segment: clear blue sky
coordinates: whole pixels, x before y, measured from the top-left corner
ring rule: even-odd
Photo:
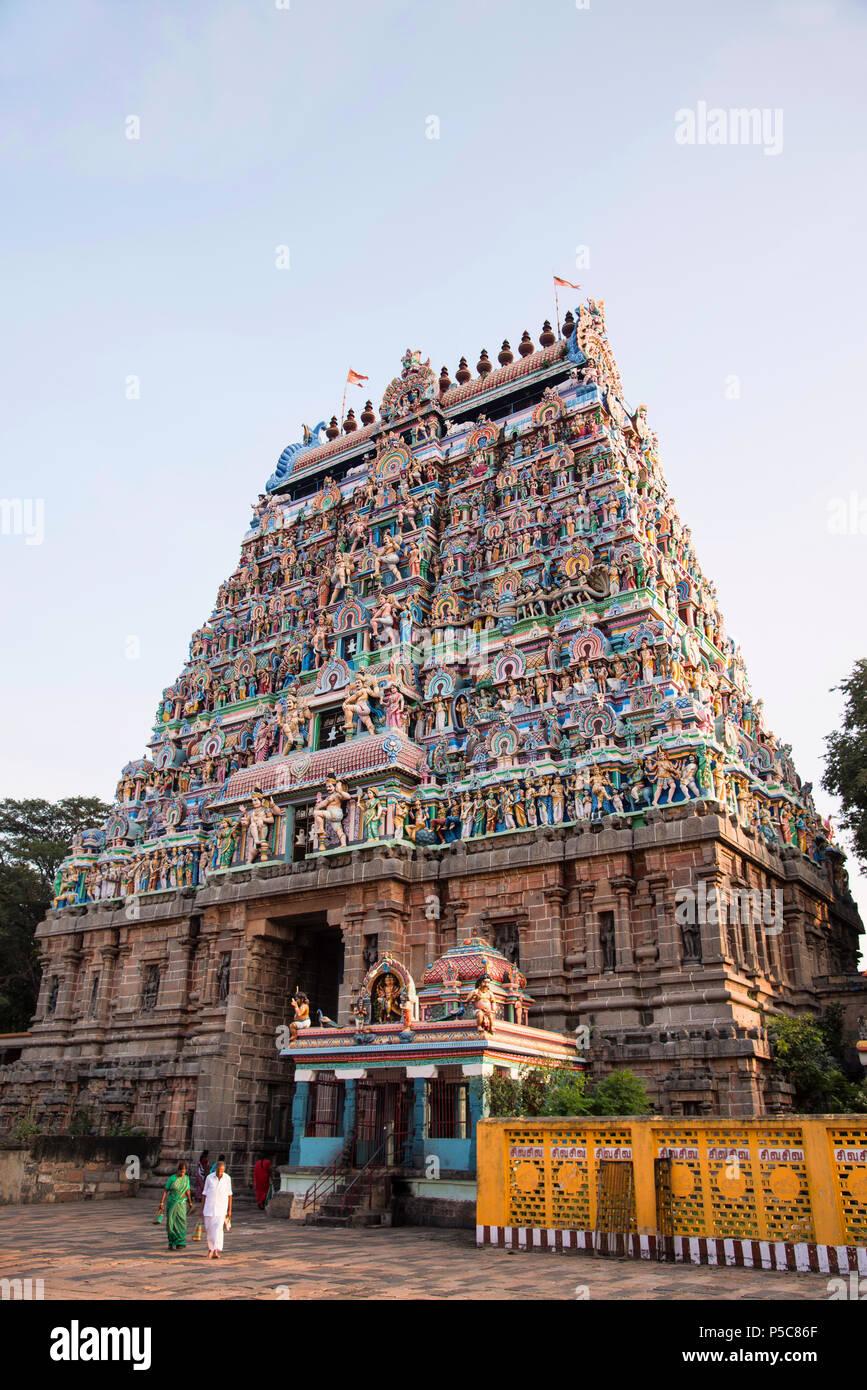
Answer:
[[[160,690],[179,672],[192,629],[209,614],[219,581],[233,568],[250,507],[285,444],[337,409],[348,365],[368,374],[376,404],[408,345],[452,369],[553,316],[552,270],[601,299],[630,400],[647,402],[671,486],[775,730],[793,745],[801,774],[819,783],[823,737],[840,715],[834,685],[864,651],[865,534],[828,532],[828,504],[851,495],[867,509],[863,415],[866,6],[846,0],[645,3],[641,0],[439,0],[439,4],[318,0],[122,4],[49,2],[0,10],[5,338],[0,365],[4,434],[2,495],[44,501],[44,543],[0,535],[3,587],[2,792],[10,795],[112,794],[121,764],[144,750]],[[782,152],[769,156],[760,146],[678,144],[675,112],[707,105],[782,110]],[[125,398],[129,376],[140,378],[140,400]],[[126,139],[127,117],[139,117],[140,139]],[[440,139],[425,138],[430,115],[440,119]],[[274,265],[281,245],[289,246],[289,270]],[[588,247],[589,265],[576,269],[576,246]]]

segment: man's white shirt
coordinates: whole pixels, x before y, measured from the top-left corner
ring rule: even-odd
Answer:
[[[220,1178],[214,1173],[209,1174],[205,1182],[203,1191],[205,1216],[219,1219],[227,1214],[229,1198],[233,1195],[231,1179],[228,1173],[224,1173]]]

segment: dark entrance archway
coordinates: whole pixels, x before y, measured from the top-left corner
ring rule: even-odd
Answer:
[[[317,1026],[317,1010],[337,1022],[340,987],[343,981],[344,949],[340,927],[329,925],[325,911],[271,919],[281,927],[288,929],[287,956],[288,977],[287,981],[288,997],[297,989],[306,994],[309,1000],[312,1026]],[[291,1007],[288,1012],[287,1022],[292,1020]]]

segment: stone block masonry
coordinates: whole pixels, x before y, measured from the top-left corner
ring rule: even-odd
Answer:
[[[417,973],[456,942],[476,934],[507,948],[528,978],[532,1024],[558,1030],[589,1026],[589,1065],[596,1074],[628,1066],[645,1081],[661,1114],[747,1116],[790,1109],[790,1093],[771,1073],[763,1014],[777,1010],[819,1010],[835,1000],[864,1013],[865,989],[854,970],[859,919],[803,856],[781,854],[733,820],[699,804],[688,816],[633,828],[609,817],[601,832],[553,827],[533,842],[531,863],[519,835],[498,836],[495,865],[472,841],[438,849],[370,845],[315,860],[256,868],[227,904],[217,886],[200,891],[194,912],[179,892],[143,903],[138,921],[100,904],[50,914],[40,932],[46,980],[59,975],[62,1007],[47,1011],[47,983],[20,1060],[0,1070],[0,1112],[7,1133],[28,1114],[52,1129],[67,1128],[77,1109],[88,1106],[100,1127],[139,1126],[159,1142],[161,1173],[182,1156],[192,1161],[201,1147],[227,1154],[234,1176],[248,1178],[260,1153],[284,1163],[289,1149],[293,1083],[292,1064],[278,1057],[276,1034],[291,1018],[290,997],[299,982],[322,1011],[346,1018],[372,955],[389,950]],[[783,931],[767,936],[758,924],[703,923],[697,959],[675,919],[675,893],[705,881],[772,886],[785,901]],[[142,1006],[148,966],[182,958],[183,964],[148,1008]],[[87,1010],[92,973],[111,964],[96,1017]],[[613,951],[602,952],[605,922],[613,923]]]
[[[53,1135],[35,1137],[26,1143],[0,1139],[0,1205],[81,1201],[135,1196],[150,1173],[158,1157],[159,1143],[136,1136],[111,1138]]]

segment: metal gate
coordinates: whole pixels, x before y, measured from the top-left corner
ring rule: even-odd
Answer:
[[[624,1160],[601,1160],[597,1171],[597,1188],[596,1221],[594,1237],[594,1250],[596,1254],[611,1253],[626,1254],[626,1235],[634,1224],[633,1212],[634,1180],[632,1161]]]
[[[394,1081],[364,1080],[357,1084],[356,1119],[353,1148],[353,1166],[362,1167],[376,1157],[378,1166],[387,1167],[403,1166],[411,1163],[413,1101],[414,1093],[412,1081]]]
[[[668,1157],[654,1159],[654,1168],[657,1230],[656,1259],[661,1262],[673,1259],[674,1253],[673,1236],[674,1232],[673,1223],[672,1160]]]

